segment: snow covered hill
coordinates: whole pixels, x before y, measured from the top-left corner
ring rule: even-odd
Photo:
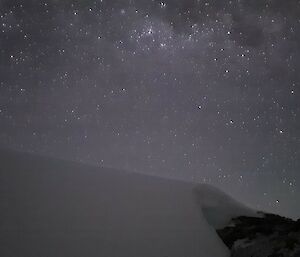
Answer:
[[[228,249],[218,235],[215,229],[229,222],[231,218],[241,215],[257,216],[254,211],[239,204],[230,197],[210,186],[182,182],[104,168],[98,168],[70,162],[35,156],[28,154],[0,150],[0,256],[15,257],[126,257],[226,257],[230,254]]]
[[[199,205],[206,220],[213,228],[218,229],[223,228],[227,226],[231,223],[232,219],[240,216],[257,217],[263,216],[256,211],[238,202],[234,199],[220,190],[210,185],[206,184],[201,184],[196,186],[195,186],[193,190]]]

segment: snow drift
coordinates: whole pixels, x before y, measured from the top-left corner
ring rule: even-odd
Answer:
[[[228,225],[234,217],[242,216],[257,217],[262,217],[262,214],[260,214],[256,211],[240,203],[228,195],[224,193],[218,189],[210,185],[204,184],[196,186],[193,190],[199,205],[205,218],[210,225],[216,229],[221,229]]]
[[[0,256],[29,257],[69,257],[100,257],[224,257],[229,255],[229,251],[221,240],[212,226],[218,227],[229,221],[232,216],[241,214],[256,215],[254,211],[242,206],[220,191],[208,185],[199,185],[108,169],[87,166],[75,163],[7,151],[0,151]]]

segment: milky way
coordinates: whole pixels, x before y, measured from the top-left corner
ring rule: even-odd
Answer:
[[[45,1],[27,0],[3,0],[0,4],[0,146],[103,166],[107,166],[167,177],[215,184],[242,200],[256,207],[292,216],[300,216],[299,198],[300,160],[300,72],[300,2],[295,0],[254,1],[238,0],[229,1],[171,0],[164,1],[84,0]]]

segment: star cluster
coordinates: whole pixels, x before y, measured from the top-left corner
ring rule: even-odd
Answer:
[[[1,146],[104,166],[108,166],[162,176],[215,184],[257,207],[293,216],[300,215],[300,208],[295,206],[299,199],[300,137],[300,90],[299,86],[300,4],[297,0],[250,1],[242,0],[225,1],[179,0],[153,1],[147,0],[100,0],[96,1],[86,0],[43,1],[29,0],[3,0],[0,4],[0,141]]]

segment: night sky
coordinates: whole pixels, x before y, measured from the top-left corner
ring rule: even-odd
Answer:
[[[8,148],[96,165],[116,168],[190,181],[211,183],[218,186],[239,199],[256,207],[295,217],[300,216],[300,104],[300,0],[235,0],[231,1],[215,0],[211,1],[193,0],[97,0],[47,0],[0,0],[0,148]]]

